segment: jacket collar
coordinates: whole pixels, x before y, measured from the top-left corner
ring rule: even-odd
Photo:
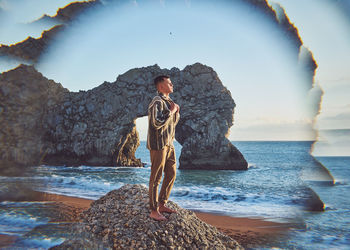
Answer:
[[[172,101],[173,100],[169,97],[166,97],[163,93],[159,92],[158,91],[158,95],[164,100],[168,101]]]

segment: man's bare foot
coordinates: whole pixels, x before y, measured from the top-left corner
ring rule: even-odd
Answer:
[[[177,213],[177,211],[169,208],[165,206],[165,205],[161,203],[159,206],[159,212],[164,212],[173,213]]]
[[[163,221],[161,220],[166,220],[168,219],[159,212],[160,211],[152,210],[150,214],[150,217],[156,220]]]

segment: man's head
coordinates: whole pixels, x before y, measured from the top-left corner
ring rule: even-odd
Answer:
[[[169,76],[165,75],[160,75],[155,78],[154,81],[155,86],[158,91],[159,92],[168,95],[168,94],[173,92],[173,85],[171,81]]]

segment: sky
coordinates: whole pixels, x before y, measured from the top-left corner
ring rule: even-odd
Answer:
[[[313,116],[310,98],[312,98],[302,71],[295,60],[295,52],[290,43],[281,32],[275,29],[265,17],[249,9],[244,5],[229,3],[231,1],[132,1],[124,6],[97,10],[82,17],[63,34],[58,43],[54,43],[35,67],[47,77],[60,83],[71,91],[88,90],[101,84],[105,81],[113,82],[121,74],[132,68],[158,64],[162,69],[175,67],[182,69],[187,65],[199,62],[212,67],[217,73],[223,84],[229,89],[236,104],[234,122],[229,139],[234,140],[315,140],[316,136],[313,126]],[[321,130],[328,128],[346,128],[349,106],[344,89],[349,89],[349,72],[347,68],[349,58],[349,20],[332,1],[320,0],[275,0],[268,3],[280,3],[285,9],[288,16],[298,29],[305,46],[311,50],[319,65],[315,79],[325,92],[322,101],[322,109],[315,126]],[[29,29],[17,23],[30,22],[45,14],[54,15],[58,7],[62,7],[71,1],[60,0],[43,1],[35,0],[41,4],[32,5],[34,0],[0,0],[1,13],[7,13],[0,16],[8,28],[0,29],[1,44],[9,44],[18,42],[30,35],[37,37],[45,27],[33,27]],[[137,119],[137,127],[141,140],[145,140],[147,132],[147,117]],[[0,60],[0,68],[7,69],[17,66],[18,62]]]
[[[277,0],[269,1],[269,3],[276,2],[282,5],[285,9],[289,17],[294,23],[298,27],[299,33],[302,38],[304,45],[310,48],[318,64],[318,68],[316,72],[315,81],[320,85],[324,92],[322,99],[321,112],[316,118],[315,128],[319,131],[318,136],[318,141],[314,146],[313,155],[342,156],[350,155],[350,100],[349,96],[350,90],[350,72],[349,68],[350,62],[350,1],[344,0]]]
[[[316,73],[316,80],[325,92],[322,102],[322,112],[318,119],[325,119],[326,116],[332,116],[337,115],[337,112],[349,112],[349,106],[350,102],[348,96],[350,88],[350,73],[349,69],[350,61],[350,3],[348,0],[349,11],[348,16],[340,11],[341,5],[333,4],[336,2],[347,2],[345,1],[311,0],[306,1],[296,0],[292,1],[288,0],[274,0],[268,2],[279,2],[285,9],[289,16],[297,27],[304,44],[312,50],[314,57],[319,65]],[[317,128],[349,128],[350,124],[336,121],[331,125],[329,119],[328,122],[320,122]]]
[[[73,1],[69,0],[4,0],[0,0],[0,44],[9,45],[21,41],[25,39],[29,36],[36,38],[40,37],[43,30],[46,30],[53,26],[49,23],[41,23],[41,25],[28,25],[33,21],[39,18],[44,14],[54,16],[59,7],[61,8]]]

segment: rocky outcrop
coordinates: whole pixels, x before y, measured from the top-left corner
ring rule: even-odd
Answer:
[[[43,152],[46,146],[45,134],[43,128],[45,121],[48,108],[55,103],[58,103],[69,91],[53,81],[45,78],[31,66],[21,65],[16,69],[0,74],[0,122],[1,126],[0,131],[0,170],[4,173],[10,174],[12,171],[12,164],[19,165],[29,165],[38,164],[43,156]]]
[[[182,208],[174,202],[168,201],[167,206],[178,211],[175,213],[169,214],[164,212],[164,216],[169,219],[166,221],[157,221],[149,217],[150,210],[149,205],[148,189],[145,185],[139,184],[126,184],[120,188],[109,192],[97,200],[93,201],[89,209],[85,210],[81,215],[81,220],[74,228],[72,237],[68,239],[60,245],[50,248],[51,249],[162,249],[243,249],[235,240],[221,233],[214,227],[200,220],[192,211]]]
[[[179,168],[210,169],[247,169],[247,163],[243,156],[231,143],[226,137],[233,122],[233,116],[235,105],[230,93],[222,84],[216,73],[212,68],[198,63],[185,67],[182,71],[174,67],[170,70],[161,68],[157,65],[132,69],[123,74],[118,76],[115,82],[105,82],[99,86],[88,91],[70,92],[58,84],[46,78],[36,71],[33,66],[22,65],[0,75],[1,124],[3,124],[1,135],[3,139],[0,146],[0,154],[2,163],[17,163],[35,165],[41,164],[60,165],[95,165],[118,166],[142,166],[141,160],[135,158],[135,152],[139,144],[138,136],[135,126],[136,118],[146,116],[148,105],[156,92],[153,81],[156,76],[162,74],[168,74],[174,84],[173,100],[181,106],[181,118],[176,130],[176,139],[183,145]]]
[[[221,83],[216,73],[210,68],[197,63],[193,65],[185,67],[183,72],[179,72],[179,75],[173,73],[172,77],[176,90],[173,96],[175,102],[179,103],[181,108],[181,118],[176,129],[176,140],[183,146],[179,160],[180,162],[179,169],[247,169],[247,164],[242,155],[232,144],[227,138],[229,129],[233,124],[233,116],[235,105],[230,93]]]
[[[2,125],[0,150],[1,162],[3,166],[11,166],[12,162],[18,165],[38,165],[42,164],[63,165],[102,165],[141,166],[141,161],[135,158],[134,154],[139,144],[137,133],[132,119],[124,123],[110,108],[105,101],[108,90],[102,87],[98,89],[105,94],[94,93],[92,102],[88,103],[85,93],[71,93],[60,85],[46,78],[32,66],[21,65],[16,68],[0,75],[0,93],[1,113],[0,120]],[[115,102],[114,106],[119,105]]]

